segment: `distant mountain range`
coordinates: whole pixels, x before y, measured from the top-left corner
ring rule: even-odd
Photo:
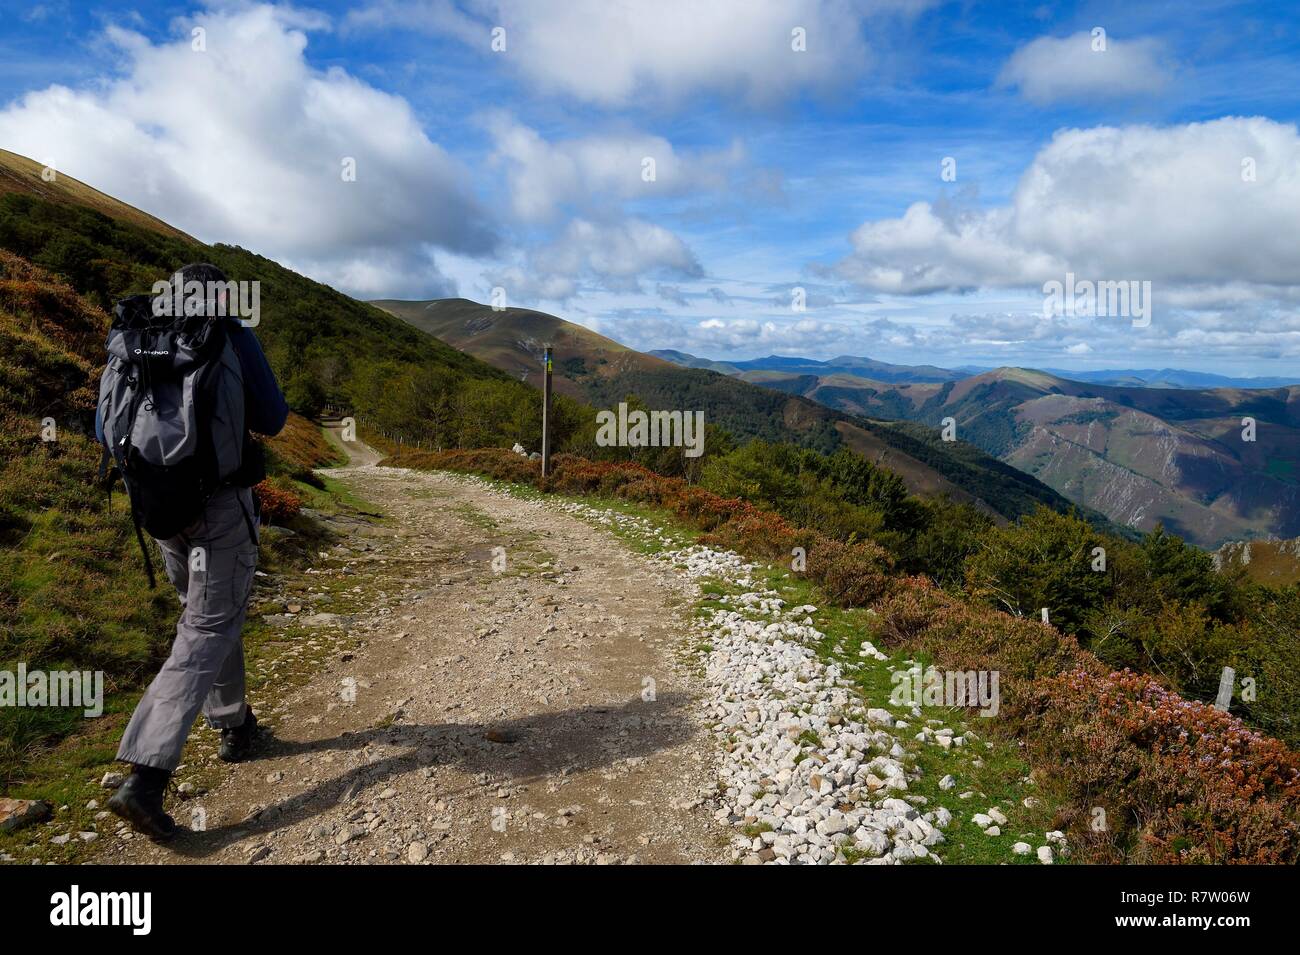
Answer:
[[[1210,373],[1173,369],[1139,369],[1084,371],[1044,368],[1048,372],[1063,378],[1079,381],[1118,386],[1135,386],[1153,388],[1174,388],[1197,389],[1222,388],[1263,389],[1292,386],[1300,383],[1300,377],[1230,377]]]
[[[1300,533],[1300,385],[1258,386],[1263,379],[1245,379],[1255,387],[1192,387],[1199,380],[1241,380],[1175,370],[1105,372],[1126,385],[1083,381],[1044,371],[1002,368],[937,381],[933,367],[884,366],[894,377],[887,380],[849,372],[870,360],[837,358],[827,362],[777,357],[732,363],[731,374],[749,382],[803,396],[851,414],[923,423],[937,429],[946,417],[956,421],[958,437],[1041,479],[1066,497],[1123,524],[1147,531],[1159,524],[1201,546],[1214,547],[1228,540],[1268,536],[1293,537]],[[1247,417],[1255,420],[1254,441],[1243,440],[1243,422]]]
[[[754,371],[773,371],[824,376],[847,374],[878,381],[916,383],[954,381],[995,370],[993,367],[964,365],[951,370],[931,365],[903,365],[887,363],[864,357],[844,356],[823,360],[773,355],[750,360],[711,360],[675,350],[653,350],[647,353],[686,367],[707,369],[726,374]],[[1155,388],[1184,388],[1188,389],[1229,388],[1266,389],[1300,384],[1300,377],[1231,377],[1211,373],[1172,369],[1123,369],[1083,371],[1049,368],[1042,370],[1061,378],[1098,384]]]
[[[532,384],[540,386],[542,348],[549,343],[555,348],[554,376],[557,391],[598,407],[610,408],[634,394],[653,409],[703,409],[707,422],[718,425],[742,440],[755,438],[791,443],[828,452],[843,445],[898,473],[912,492],[925,495],[945,494],[955,500],[969,502],[1000,518],[1013,518],[1042,504],[1068,510],[1071,502],[1047,485],[969,444],[943,442],[933,428],[913,422],[875,420],[829,406],[801,395],[755,385],[732,373],[697,367],[633,350],[585,328],[540,311],[517,308],[499,310],[463,299],[421,301],[378,300],[372,303],[444,342]],[[1088,515],[1105,524],[1100,514]]]
[[[848,374],[888,382],[937,382],[957,380],[968,374],[927,365],[918,366],[896,365],[862,357],[842,356],[824,361],[795,357],[769,356],[765,358],[739,361],[714,361],[671,350],[655,350],[647,353],[687,367],[707,369],[731,375],[753,371],[776,371],[793,374],[809,374],[823,376],[838,374]]]

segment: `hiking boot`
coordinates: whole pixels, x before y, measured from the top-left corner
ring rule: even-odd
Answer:
[[[175,835],[176,825],[172,817],[163,810],[163,801],[170,774],[164,770],[146,766],[135,766],[131,774],[108,800],[107,807],[139,832],[156,841],[167,841]]]
[[[246,707],[246,714],[243,724],[238,727],[222,729],[218,756],[223,761],[233,763],[241,761],[247,757],[252,748],[257,733],[257,721],[251,707]]]

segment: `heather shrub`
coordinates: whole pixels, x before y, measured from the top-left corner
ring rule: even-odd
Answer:
[[[517,483],[533,483],[540,478],[540,464],[506,449],[477,449],[434,451],[404,450],[384,459],[384,465],[410,467],[420,469],[440,469],[463,473],[474,473],[483,474],[493,479]]]
[[[846,543],[819,535],[816,542],[808,552],[808,574],[819,582],[830,597],[846,606],[869,606],[885,594],[890,585],[893,569],[893,560],[884,549],[869,541]]]
[[[259,506],[261,520],[266,523],[280,525],[284,525],[300,512],[302,503],[301,498],[289,490],[276,486],[270,478],[255,486],[252,491]]]
[[[738,512],[705,536],[705,541],[714,545],[735,550],[744,554],[789,565],[794,547],[802,544],[806,537],[777,515],[755,509]]]
[[[926,577],[911,577],[897,581],[892,591],[877,607],[880,623],[880,637],[884,645],[898,647],[909,646],[924,632],[936,615],[958,605],[955,599],[937,588]]]
[[[1125,671],[1102,673],[1079,669],[1039,681],[1032,689],[1021,726],[1032,764],[1048,768],[1052,781],[1076,808],[1071,834],[1086,861],[1158,863],[1295,863],[1300,855],[1300,823],[1296,820],[1300,787],[1300,759],[1281,743],[1254,731],[1237,718],[1206,705],[1185,700],[1146,675]],[[1105,809],[1105,829],[1084,824],[1096,817],[1092,807]]]
[[[680,519],[702,530],[711,530],[752,506],[746,502],[722,497],[699,487],[688,486],[683,483],[665,496],[664,503]]]
[[[1104,673],[1105,668],[1072,638],[1041,622],[1014,617],[987,608],[958,601],[923,578],[900,582],[878,607],[885,646],[901,646],[927,653],[942,668],[999,671],[1007,706],[1014,706],[1028,682],[1077,668]]]

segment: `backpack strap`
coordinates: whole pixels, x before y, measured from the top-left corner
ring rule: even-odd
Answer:
[[[255,549],[258,547],[258,541],[252,516],[245,506],[241,495],[237,491],[236,495],[250,536],[250,541]]]
[[[116,468],[111,477],[109,471],[109,463],[112,459],[108,448],[105,444],[102,448],[101,458],[98,470],[98,481],[105,487],[107,494],[107,511],[111,516],[112,510],[112,488],[116,475]]]
[[[151,559],[146,545],[135,505],[132,500],[131,505],[131,514],[136,536],[142,555],[146,573],[149,581],[150,590],[156,589],[156,579]],[[130,493],[127,498],[130,499]]]

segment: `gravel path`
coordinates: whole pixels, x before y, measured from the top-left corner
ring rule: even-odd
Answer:
[[[697,718],[702,676],[679,656],[692,589],[684,578],[578,519],[457,476],[382,468],[367,464],[330,472],[389,518],[385,526],[349,521],[342,571],[371,590],[378,603],[371,611],[332,619],[303,606],[295,620],[360,638],[360,647],[328,657],[312,680],[273,707],[274,734],[257,760],[228,769],[209,791],[174,809],[179,822],[200,818],[203,831],[183,833],[167,848],[117,834],[102,861],[334,863],[535,862],[713,862],[727,859],[727,834],[702,801],[715,791],[714,743]]]

